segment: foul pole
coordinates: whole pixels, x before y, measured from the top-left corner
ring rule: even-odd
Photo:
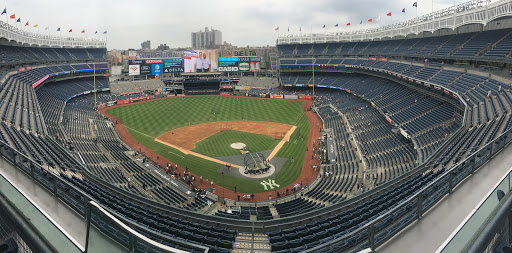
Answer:
[[[314,58],[312,58],[312,70],[313,86],[313,94],[312,99],[314,103],[315,84],[314,69]]]
[[[93,76],[94,90],[94,97],[95,101],[94,106],[95,110],[97,107],[97,101],[96,94],[97,94],[95,78],[96,74],[95,76],[95,63],[93,63],[93,74],[94,78]]]

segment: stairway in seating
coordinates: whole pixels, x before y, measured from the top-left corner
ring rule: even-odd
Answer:
[[[234,242],[232,253],[266,253],[271,251],[269,240],[267,234],[249,233],[239,233],[235,239],[235,244]]]
[[[273,205],[269,205],[269,209],[271,213],[273,218],[276,219],[280,218],[280,216],[277,210]]]

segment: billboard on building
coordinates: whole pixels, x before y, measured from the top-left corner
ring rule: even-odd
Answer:
[[[136,57],[137,53],[136,51],[135,51],[129,51],[128,54],[128,59],[132,60],[138,58]]]
[[[218,72],[218,54],[217,50],[184,50],[184,72],[189,73],[207,73]]]

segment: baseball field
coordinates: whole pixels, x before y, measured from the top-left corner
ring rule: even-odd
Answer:
[[[288,159],[274,179],[276,184],[282,187],[292,183],[298,178],[301,173],[310,128],[310,124],[302,108],[304,101],[270,100],[220,96],[205,96],[201,97],[180,97],[154,101],[109,109],[108,113],[118,118],[137,142],[182,167],[187,168],[193,173],[228,189],[233,190],[236,184],[238,192],[251,192],[256,193],[265,191],[260,181],[227,175],[223,175],[218,172],[223,164],[193,154],[197,153],[209,157],[217,157],[237,155],[241,152],[230,147],[231,143],[241,142],[246,144],[251,152],[256,152],[275,149],[287,133],[291,133],[290,139],[281,146],[275,157]]]

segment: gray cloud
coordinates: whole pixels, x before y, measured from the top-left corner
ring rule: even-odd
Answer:
[[[96,29],[101,34],[104,30],[108,30],[108,49],[139,48],[142,41],[149,39],[153,46],[165,43],[173,47],[190,47],[190,32],[202,30],[207,26],[223,31],[223,40],[238,46],[262,46],[275,44],[277,33],[273,30],[279,25],[281,35],[290,27],[290,33],[297,33],[300,26],[303,33],[324,31],[321,27],[325,24],[329,31],[347,30],[346,23],[351,22],[351,29],[387,24],[415,17],[415,10],[412,4],[415,0],[365,0],[351,1],[329,0],[257,0],[253,1],[223,0],[213,1],[209,0],[183,1],[170,0],[126,1],[114,0],[106,1],[58,0],[54,1],[40,0],[23,1],[7,0],[0,0],[0,8],[2,3],[7,7],[9,14],[16,13],[17,17],[21,17],[23,25],[28,20],[31,26],[38,23],[39,29],[31,28],[32,32],[48,33],[60,36],[55,30],[61,26],[63,36],[71,35],[66,31],[72,28],[75,36],[83,36],[79,32],[85,28],[87,37],[102,36],[94,35]],[[431,1],[418,0],[418,16],[431,11]],[[453,5],[453,0],[436,0],[434,4],[435,10]],[[379,15],[382,21],[369,24],[365,21],[371,17],[376,21]],[[386,13],[393,12],[392,18],[386,17]],[[406,8],[406,14],[401,13],[402,8]],[[361,19],[365,25],[358,26]],[[333,28],[337,22],[340,28]],[[49,32],[43,29],[49,26]],[[0,19],[4,22],[4,15]]]

